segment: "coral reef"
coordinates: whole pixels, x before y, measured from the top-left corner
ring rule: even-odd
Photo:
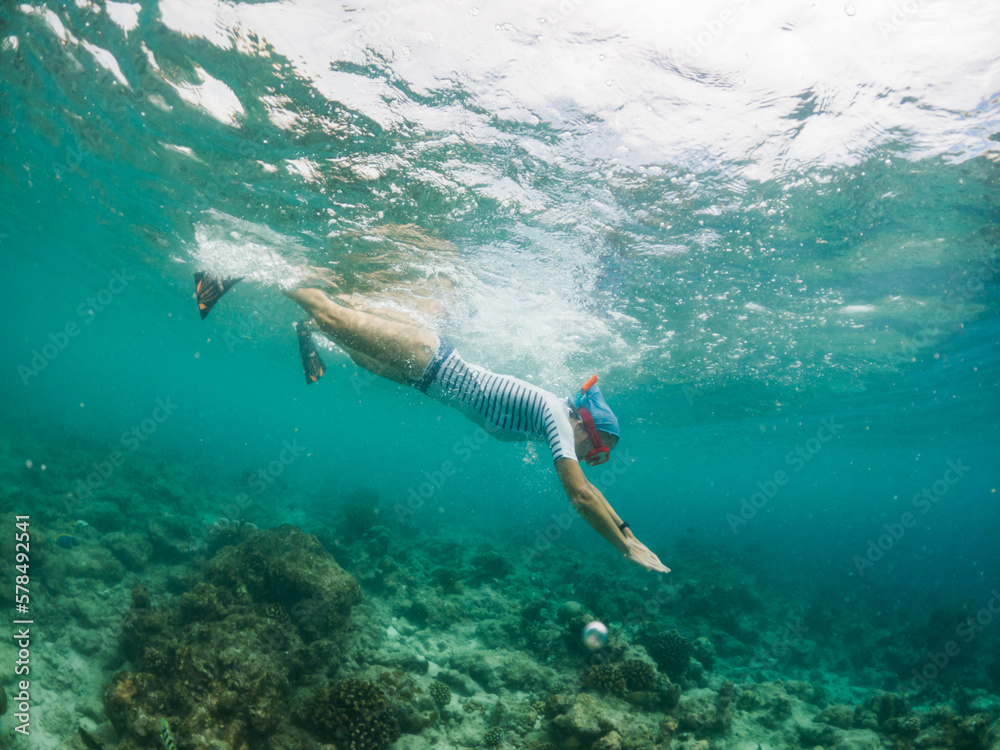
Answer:
[[[627,688],[626,680],[616,665],[593,665],[588,668],[581,681],[584,686],[602,692],[606,692],[614,694],[624,694]]]
[[[473,572],[468,579],[470,583],[477,584],[505,579],[515,571],[514,567],[502,554],[495,550],[487,549],[472,559]]]
[[[132,607],[121,629],[120,647],[134,667],[117,673],[103,693],[108,717],[125,737],[149,738],[159,731],[153,717],[169,716],[180,742],[197,748],[248,746],[252,739],[280,735],[290,742],[303,731],[288,724],[288,686],[309,677],[318,669],[334,668],[336,648],[327,638],[346,625],[350,607],[358,601],[357,584],[333,562],[315,539],[290,526],[268,531],[245,529],[238,544],[222,547],[204,567],[210,582],[200,581],[178,598],[175,606],[154,606],[149,590],[140,586],[132,590]]]
[[[279,604],[295,617],[296,627],[306,639],[320,638],[345,626],[351,607],[361,599],[360,587],[354,577],[345,573],[328,554],[316,538],[292,526],[285,525],[269,531],[243,528],[239,543],[228,545],[219,550],[206,566],[206,579],[255,602]]]
[[[458,574],[454,569],[446,568],[438,568],[431,572],[431,577],[442,589],[445,594],[462,594],[464,590]]]
[[[401,736],[398,723],[390,708],[388,699],[382,691],[367,682],[352,678],[326,684],[309,702],[305,709],[305,717],[316,728],[321,737],[345,750],[385,750]]]
[[[78,543],[69,547],[40,543],[38,594],[55,638],[31,654],[40,674],[38,722],[56,738],[48,746],[138,749],[159,746],[160,719],[168,720],[181,750],[311,750],[315,748],[398,750],[483,746],[529,750],[767,750],[822,747],[838,750],[1000,750],[1000,698],[995,694],[1000,658],[990,629],[938,679],[912,686],[937,637],[954,637],[954,619],[979,611],[966,605],[941,606],[913,625],[878,618],[881,611],[841,591],[807,603],[782,572],[769,581],[757,571],[762,559],[685,540],[677,546],[687,580],[655,586],[643,575],[613,577],[601,562],[568,546],[557,557],[516,557],[519,541],[411,523],[405,527],[378,509],[373,492],[327,510],[316,499],[316,536],[288,525],[262,531],[245,519],[197,532],[195,483],[146,477],[141,492],[111,482],[98,498],[73,507],[87,519],[67,517],[52,505],[38,511],[45,538],[70,533]],[[580,635],[594,619],[607,625],[609,641],[595,652]],[[254,508],[254,524],[285,518],[284,502]],[[32,488],[57,493],[49,477],[31,476]],[[108,612],[127,613],[116,630]],[[0,558],[0,573],[13,567]]]
[[[440,708],[447,706],[451,699],[451,689],[445,684],[439,681],[435,680],[431,684],[428,690],[435,704]]]
[[[693,643],[676,631],[671,631],[653,636],[645,643],[647,651],[664,673],[673,680],[679,680],[687,670],[691,656],[694,650]]]

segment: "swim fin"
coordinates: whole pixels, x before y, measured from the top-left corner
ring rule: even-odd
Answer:
[[[237,283],[243,277],[223,278],[216,278],[203,271],[194,273],[196,284],[196,295],[201,316],[204,321],[212,308],[225,292]]]
[[[308,321],[304,321],[295,323],[303,369],[307,385],[317,382],[325,372],[325,366],[312,339],[312,334],[308,328]]]

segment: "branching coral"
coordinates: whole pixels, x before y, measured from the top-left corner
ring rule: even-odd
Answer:
[[[331,681],[312,698],[307,709],[307,715],[321,736],[345,750],[385,750],[400,737],[399,726],[390,708],[388,699],[379,689],[367,682],[351,678],[337,682]]]
[[[435,680],[429,687],[429,692],[432,698],[439,709],[445,707],[450,702],[451,696],[451,691],[447,684]]]
[[[582,679],[582,684],[586,687],[600,691],[619,695],[625,693],[627,688],[626,680],[615,665],[593,665],[588,668]]]
[[[687,669],[693,650],[693,644],[686,638],[674,630],[654,636],[646,645],[647,650],[662,671],[672,679],[679,679]]]
[[[657,687],[658,682],[655,668],[647,662],[637,659],[623,661],[617,668],[624,681],[628,691],[651,691]]]

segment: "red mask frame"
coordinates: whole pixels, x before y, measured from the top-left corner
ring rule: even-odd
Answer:
[[[598,466],[608,461],[610,457],[610,448],[604,445],[600,438],[599,434],[592,416],[589,410],[585,407],[579,407],[578,412],[585,429],[590,439],[593,446],[587,453],[585,457],[586,463],[590,466]]]

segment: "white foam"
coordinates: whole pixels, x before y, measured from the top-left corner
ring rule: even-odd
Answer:
[[[195,225],[196,247],[192,253],[196,267],[222,277],[240,277],[263,284],[291,288],[301,281],[306,272],[302,268],[306,263],[306,249],[289,238],[263,225],[246,221],[215,210],[205,211],[203,220]]]

